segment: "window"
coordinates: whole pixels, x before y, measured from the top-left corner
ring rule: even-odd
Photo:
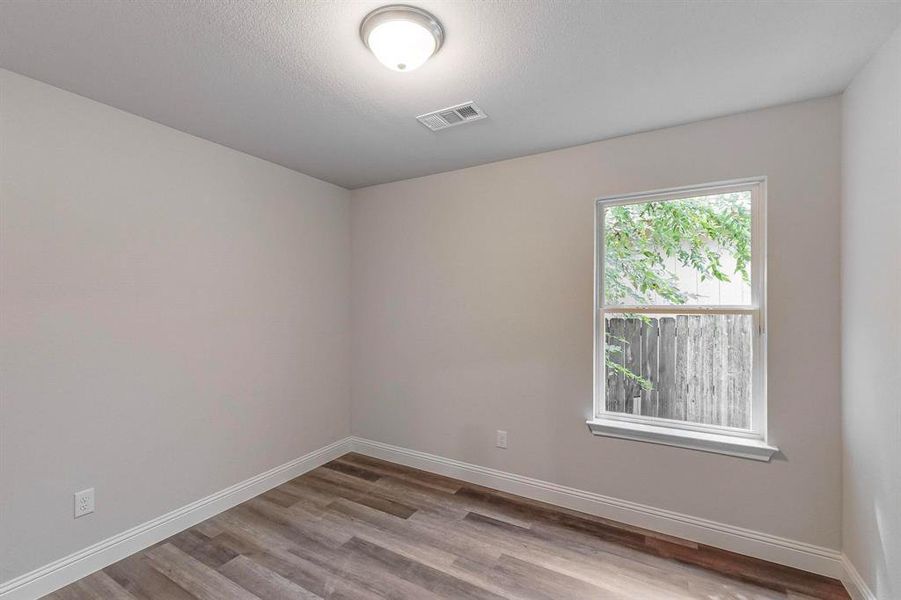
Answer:
[[[778,450],[766,443],[765,358],[765,179],[760,178],[601,199],[597,203],[596,223],[595,350],[595,410],[588,424],[594,434],[679,446],[767,461]]]

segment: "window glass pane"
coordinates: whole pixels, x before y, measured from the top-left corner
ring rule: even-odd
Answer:
[[[751,305],[751,191],[742,191],[682,199],[657,201],[606,207],[604,211],[604,280],[605,305]]]
[[[669,315],[607,313],[604,322],[606,346],[602,359],[605,363],[605,405],[607,411],[697,423],[751,429],[752,337],[753,320],[751,315]]]

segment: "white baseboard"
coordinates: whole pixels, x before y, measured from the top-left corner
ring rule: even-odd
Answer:
[[[619,499],[430,454],[353,436],[352,443],[355,452],[510,493],[711,546],[838,579],[844,574],[841,552],[831,549]]]
[[[367,455],[609,519],[831,577],[842,579],[854,600],[877,600],[852,564],[838,551],[577,489],[362,438],[348,437],[116,535],[26,574],[0,584],[0,600],[33,600],[92,573],[351,451]]]
[[[321,448],[260,474],[90,546],[38,569],[3,583],[0,587],[0,600],[34,600],[203,521],[351,451],[352,439],[348,437]]]
[[[841,558],[844,571],[842,581],[851,596],[852,600],[877,600],[876,596],[870,589],[851,561],[846,555],[842,554]]]

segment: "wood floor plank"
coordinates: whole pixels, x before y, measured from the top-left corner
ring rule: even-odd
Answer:
[[[322,600],[321,597],[303,588],[290,580],[246,557],[239,555],[221,567],[218,571],[243,588],[266,600]]]
[[[629,600],[628,596],[618,594],[614,589],[606,589],[534,564],[504,554],[493,570],[495,576],[507,586],[515,589],[528,598],[539,600],[580,600],[584,599]]]
[[[139,600],[130,593],[103,571],[98,571],[48,596],[55,600]]]
[[[347,454],[47,596],[53,600],[375,600],[388,598],[402,600],[565,600],[569,599],[638,600],[850,600],[838,581],[521,497],[361,455]]]
[[[409,558],[462,580],[482,587],[498,595],[506,596],[503,590],[494,588],[492,584],[476,577],[468,571],[453,567],[459,556],[466,556],[483,564],[492,563],[500,556],[500,552],[458,532],[458,528],[444,523],[401,520],[364,506],[341,499],[331,506],[332,510],[345,514],[354,521],[353,529],[361,539],[372,542],[401,556]]]
[[[230,561],[239,554],[216,542],[219,536],[216,538],[207,538],[195,544],[187,545],[180,545],[173,540],[174,545],[195,559],[214,569],[218,569],[222,565]]]
[[[275,505],[262,498],[256,498],[249,501],[239,509],[238,514],[264,524],[289,539],[296,539],[300,535],[302,540],[309,538],[329,546],[336,547],[343,545],[352,537],[352,534],[330,526],[321,519],[325,513],[325,509],[316,509],[313,513],[302,507],[294,506],[286,508]]]
[[[81,593],[83,593],[78,586],[78,581],[43,597],[43,600],[85,600]]]
[[[372,557],[358,552],[352,540],[346,547],[341,558],[329,563],[328,567],[333,573],[336,578],[351,582],[382,598],[392,598],[410,600],[440,600],[441,596],[402,577],[392,569],[372,559]],[[305,548],[295,548],[290,552],[308,560],[315,560]]]
[[[98,598],[106,600],[136,600],[134,596],[121,586],[107,574],[103,571],[99,571],[81,580],[94,595]]]
[[[151,566],[150,562],[145,553],[134,555],[107,567],[104,571],[108,574],[122,587],[141,600],[156,600],[161,597],[170,600],[197,600],[197,598],[186,590]]]
[[[255,595],[242,588],[216,571],[189,556],[171,544],[165,544],[146,553],[152,565],[164,575],[177,583],[200,600],[219,600],[223,598],[228,598],[236,600],[262,600]]]
[[[245,545],[244,554],[301,586],[325,598],[340,597],[356,598],[385,597],[382,593],[388,593],[387,597],[420,598],[432,597],[425,590],[415,589],[390,573],[374,570],[346,550],[304,535],[300,528],[285,530],[281,525],[268,523],[251,514],[235,515],[241,511],[232,510],[228,522],[234,526],[235,536]]]
[[[795,569],[749,557],[702,545],[696,551],[662,541],[656,540],[652,544],[663,556],[705,567],[720,573],[732,576],[751,583],[774,589],[805,594],[826,600],[842,600],[847,598],[847,593],[840,582],[826,577],[808,573]]]
[[[398,524],[399,518],[383,513],[367,506],[340,499],[334,503],[324,517],[325,521],[355,537],[372,541],[402,555],[414,557],[428,557],[433,564],[450,564],[456,557],[451,553],[409,534],[412,529]]]
[[[277,573],[304,588],[327,600],[343,599],[378,600],[381,596],[351,579],[340,576],[342,562],[332,563],[332,569],[328,568],[319,561],[313,561],[279,550],[264,552],[248,554],[249,559]]]
[[[464,483],[450,478],[409,468],[404,466],[355,453],[350,453],[338,459],[338,462],[347,462],[370,470],[377,473],[403,480],[409,480],[425,486],[431,487],[436,490],[454,494]]]
[[[373,482],[367,481],[335,471],[324,469],[309,476],[303,483],[325,493],[366,505],[376,509],[405,519],[414,513],[416,509],[399,502],[394,501],[372,490]]]
[[[213,538],[222,533],[224,531],[216,525],[211,519],[208,519],[191,528],[205,535],[209,538]]]
[[[456,493],[463,487],[459,482],[451,489],[455,491],[443,491],[417,481],[408,473],[402,478],[387,476],[383,477],[374,485],[373,489],[393,499],[398,499],[419,509],[463,518],[467,512],[478,512],[487,516],[525,527],[530,526],[531,520],[518,518],[509,511],[498,511],[494,505],[466,495]]]
[[[302,497],[292,494],[289,488],[279,487],[268,491],[259,496],[270,501],[271,502],[283,507],[289,507],[297,503],[302,500]]]
[[[301,499],[300,501],[304,506],[312,509],[324,507],[334,500],[334,496],[332,494],[318,490],[306,485],[305,481],[301,478],[297,478],[281,485],[278,489],[284,490]]]
[[[554,569],[561,573],[595,584],[599,582],[616,582],[614,589],[628,590],[638,596],[645,595],[659,596],[674,599],[686,599],[694,596],[686,592],[683,582],[671,580],[669,571],[647,568],[644,564],[619,557],[586,545],[568,546],[549,541],[531,529],[514,528],[507,525],[482,518],[470,518],[461,522],[461,529],[467,536],[482,540],[486,544],[501,548],[506,555]],[[599,539],[598,544],[608,544]]]
[[[345,474],[360,478],[370,482],[375,481],[381,478],[381,475],[371,470],[345,462],[333,461],[323,466],[325,468],[341,472]]]
[[[332,504],[331,510],[342,513],[359,522],[364,522],[378,529],[373,535],[384,546],[405,549],[418,557],[430,559],[429,564],[452,564],[458,556],[466,556],[470,558],[489,561],[497,560],[501,553],[498,549],[466,535],[460,535],[458,527],[452,525],[456,518],[449,522],[441,517],[419,512],[409,519],[402,521],[390,517],[361,505],[342,501]],[[400,539],[400,544],[393,544],[391,539]]]
[[[431,567],[423,563],[398,554],[368,541],[357,538],[353,538],[347,545],[349,551],[363,554],[379,563],[382,567],[398,575],[402,578],[429,590],[443,598],[458,598],[462,600],[503,600],[501,596],[468,581],[454,576],[440,569]]]

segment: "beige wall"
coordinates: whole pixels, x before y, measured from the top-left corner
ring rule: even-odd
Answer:
[[[7,580],[346,436],[349,429],[349,192],[331,185],[5,71],[0,71],[0,154],[2,229],[0,233],[0,322],[3,344],[0,404],[0,581]],[[74,521],[72,492],[89,487],[96,488],[96,513]]]
[[[844,496],[843,539],[845,552],[879,600],[901,599],[901,32],[899,28],[843,95],[842,326],[843,342],[843,383]]]
[[[356,435],[835,549],[841,546],[841,502],[839,396],[839,269],[840,103],[833,97],[671,128],[458,171],[357,190],[352,193],[353,295],[353,430]],[[591,436],[584,423],[592,406],[593,207],[595,197],[759,175],[769,176],[769,430],[783,454],[769,464],[651,444]],[[509,431],[509,450],[494,448],[496,428]]]

